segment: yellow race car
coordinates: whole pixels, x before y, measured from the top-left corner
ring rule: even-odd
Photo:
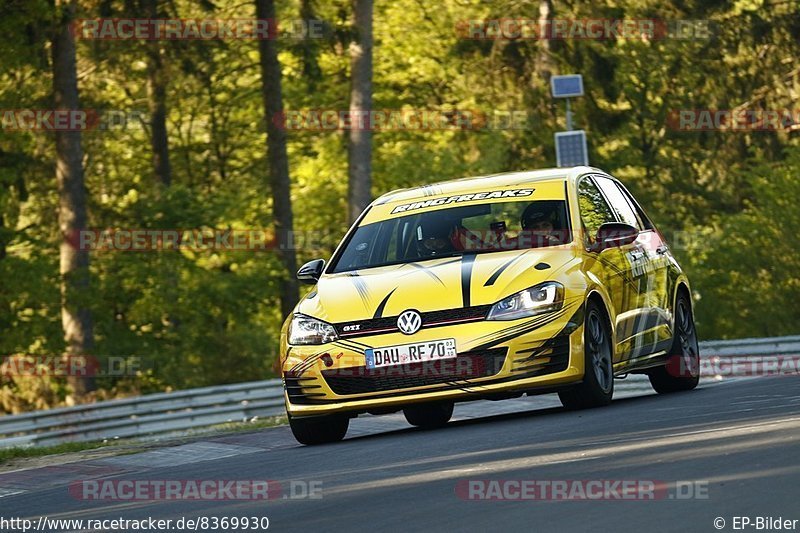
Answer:
[[[455,401],[513,398],[525,394],[557,393],[567,409],[607,405],[612,399],[615,376],[646,372],[659,393],[693,389],[698,384],[699,358],[689,283],[665,241],[638,203],[619,181],[597,168],[577,167],[476,177],[390,192],[376,199],[352,226],[328,262],[318,258],[298,270],[298,280],[316,285],[298,304],[282,328],[280,360],[290,427],[299,443],[314,444],[342,440],[351,418],[363,413],[383,414],[401,410],[410,424],[431,429],[449,422]]]

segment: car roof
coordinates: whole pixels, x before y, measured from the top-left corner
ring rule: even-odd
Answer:
[[[587,173],[598,172],[605,173],[597,168],[585,166],[578,166],[569,168],[556,168],[528,171],[519,171],[463,178],[434,183],[412,188],[394,190],[381,196],[374,201],[372,205],[381,205],[391,202],[404,202],[432,196],[445,195],[455,195],[485,189],[495,189],[526,185],[546,181],[553,181],[574,180]]]

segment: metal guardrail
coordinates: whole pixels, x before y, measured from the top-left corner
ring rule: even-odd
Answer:
[[[130,437],[200,428],[233,421],[279,415],[284,412],[283,388],[280,379],[192,389],[168,393],[157,393],[129,399],[113,400],[71,407],[49,409],[16,415],[0,416],[0,448],[20,446],[49,445],[71,442],[82,442],[124,437]]]
[[[763,355],[788,355],[800,353],[800,336],[788,336],[784,337],[756,338],[733,340],[722,340],[700,342],[701,353],[704,357],[709,356],[740,356]]]
[[[107,401],[71,407],[57,408],[15,415],[0,416],[0,448],[49,445],[71,442],[82,442],[181,431],[248,419],[280,415],[285,412],[281,379],[268,380],[147,395],[135,398]],[[723,357],[744,358],[748,356],[800,354],[800,336],[700,342],[702,357]]]

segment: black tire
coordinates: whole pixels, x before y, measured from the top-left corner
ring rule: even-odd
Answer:
[[[651,384],[656,392],[661,394],[692,390],[698,386],[700,374],[699,347],[690,303],[686,294],[682,292],[676,298],[674,338],[665,366],[655,368],[648,374]]]
[[[321,416],[295,418],[289,415],[289,421],[290,427],[295,438],[299,443],[306,445],[313,445],[329,443],[341,441],[344,437],[347,431],[349,424],[349,418],[345,416],[333,415]]]
[[[608,405],[612,401],[614,386],[614,382],[612,358],[612,348],[610,330],[605,315],[596,303],[589,301],[586,305],[586,312],[584,322],[584,356],[585,368],[583,380],[579,385],[558,392],[562,405],[569,409],[584,409]]]
[[[403,409],[404,415],[409,424],[426,429],[432,429],[444,426],[452,417],[454,406],[454,402],[442,402],[438,403],[423,404],[410,406]]]

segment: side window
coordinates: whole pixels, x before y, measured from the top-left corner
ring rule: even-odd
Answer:
[[[604,177],[599,176],[595,178],[598,185],[602,190],[620,221],[642,230],[643,228],[634,210],[626,197],[614,181]]]
[[[578,187],[579,205],[580,213],[585,233],[585,241],[589,244],[594,244],[597,231],[602,224],[616,221],[615,217],[611,209],[594,183],[588,178],[583,178]]]
[[[621,190],[631,206],[635,211],[645,230],[651,230],[655,229],[655,226],[635,200],[632,195],[624,186],[619,183],[616,184]]]

